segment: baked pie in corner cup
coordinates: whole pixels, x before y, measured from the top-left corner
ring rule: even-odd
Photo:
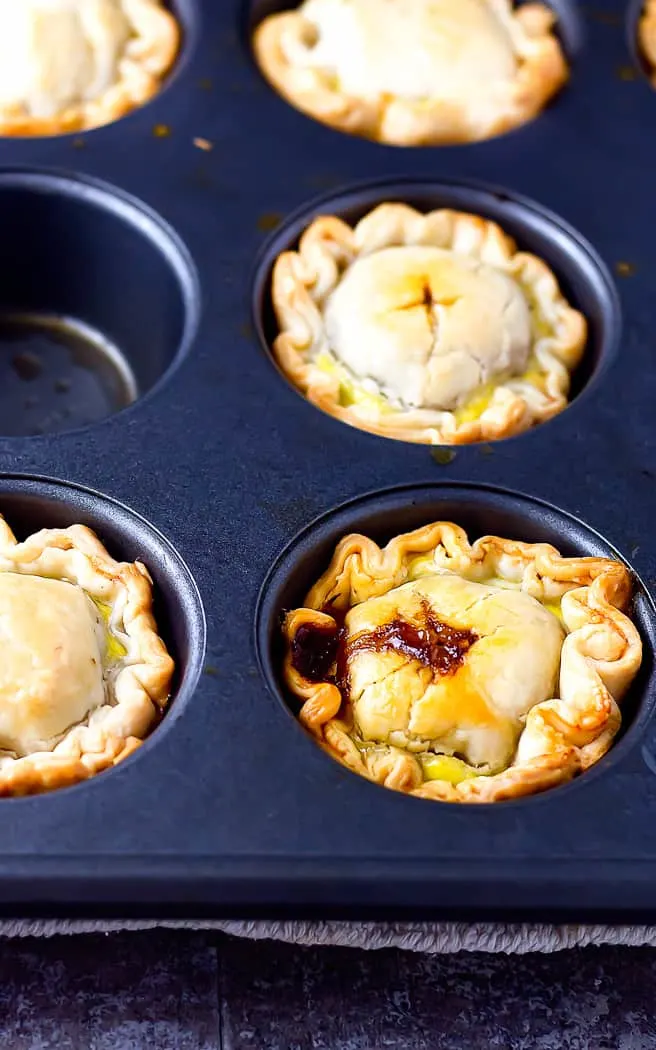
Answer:
[[[314,405],[343,422],[385,437],[426,444],[463,444],[511,437],[555,416],[567,406],[572,373],[582,359],[589,329],[585,317],[567,302],[550,267],[537,256],[517,249],[515,242],[496,223],[478,215],[446,209],[422,213],[402,203],[382,203],[353,226],[333,215],[318,217],[304,230],[297,249],[280,253],[273,267],[271,295],[278,326],[272,352],[283,373]]]
[[[647,64],[652,83],[656,86],[656,0],[646,0],[639,23],[638,33],[641,52]]]
[[[339,542],[328,568],[307,594],[303,606],[285,614],[284,683],[300,704],[300,721],[328,753],[356,773],[376,783],[420,798],[473,803],[492,802],[534,794],[564,783],[591,767],[608,751],[621,725],[620,703],[642,665],[641,637],[627,613],[632,595],[632,575],[622,562],[601,557],[562,557],[553,545],[485,536],[471,543],[459,525],[443,520],[397,536],[382,549],[364,535],[350,534]]]
[[[158,91],[177,57],[181,36],[177,20],[161,0],[0,0],[0,136],[50,136],[97,127],[114,121],[150,100]]]
[[[93,531],[83,525],[41,530],[18,543],[4,518],[0,517],[0,644],[3,656],[0,666],[0,796],[33,794],[74,784],[111,767],[133,752],[157,723],[168,702],[174,663],[158,633],[153,614],[152,582],[144,564],[114,561]]]
[[[306,0],[297,9],[267,16],[255,30],[253,42],[256,59],[267,81],[294,107],[328,126],[392,145],[407,146],[459,143],[482,140],[509,131],[535,118],[569,78],[568,65],[554,31],[555,15],[544,3],[527,3],[517,7],[509,0]]]

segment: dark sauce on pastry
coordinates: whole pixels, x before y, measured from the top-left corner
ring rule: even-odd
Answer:
[[[346,629],[336,623],[324,626],[306,624],[299,628],[291,644],[292,665],[299,674],[311,681],[330,681],[335,683],[344,697],[349,697],[350,687],[348,664],[351,656],[359,652],[397,652],[433,670],[436,676],[452,675],[461,666],[468,650],[479,638],[472,630],[460,629],[441,621],[425,599],[421,605],[421,623],[414,623],[400,617],[348,640]]]
[[[336,624],[323,626],[304,624],[299,627],[291,641],[291,663],[296,672],[310,681],[331,681],[338,648],[340,631]]]
[[[421,603],[422,615],[420,623],[414,623],[400,617],[347,641],[343,647],[345,662],[355,653],[364,651],[397,652],[433,670],[435,676],[443,676],[455,673],[464,660],[466,653],[479,637],[469,629],[460,629],[441,621],[426,600]]]

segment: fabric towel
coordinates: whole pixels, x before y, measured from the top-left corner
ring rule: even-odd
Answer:
[[[550,925],[529,924],[385,923],[298,921],[178,920],[47,920],[13,919],[0,921],[0,936],[16,938],[147,930],[161,928],[195,931],[216,931],[253,940],[268,939],[309,946],[338,946],[372,950],[388,948],[397,948],[425,953],[444,954],[462,951],[519,954],[531,952],[553,952],[577,947],[606,945],[641,946],[656,946],[656,926]]]

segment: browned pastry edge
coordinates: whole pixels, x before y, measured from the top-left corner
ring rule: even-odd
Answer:
[[[114,705],[105,705],[89,716],[88,724],[73,726],[51,752],[41,752],[19,758],[4,757],[0,769],[0,796],[31,794],[73,784],[118,763],[139,746],[167,704],[174,667],[173,661],[158,633],[152,610],[152,581],[144,564],[115,562],[93,531],[85,526],[75,525],[65,529],[43,529],[19,543],[4,519],[0,515],[0,570],[64,580],[78,585],[90,596],[111,605],[127,644],[127,661],[114,678]]]
[[[618,705],[640,667],[643,646],[636,627],[624,612],[633,591],[630,573],[622,563],[605,558],[565,558],[550,544],[528,544],[488,535],[470,544],[464,530],[450,522],[437,522],[398,536],[381,549],[372,540],[357,534],[346,536],[337,547],[328,569],[311,589],[302,607],[287,614],[284,625],[287,653],[284,664],[284,679],[291,692],[302,701],[299,719],[329,753],[353,771],[376,783],[422,798],[456,802],[491,802],[537,793],[569,780],[598,761],[609,749],[622,721]],[[343,715],[349,716],[339,689],[330,681],[316,682],[302,676],[292,664],[292,644],[299,628],[336,626],[334,618],[322,610],[329,606],[342,615],[351,607],[408,582],[410,559],[432,553],[437,568],[453,571],[468,579],[482,581],[495,576],[521,583],[521,588],[538,599],[551,600],[560,596],[563,620],[567,633],[562,647],[559,696],[538,704],[528,713],[512,765],[493,776],[479,776],[454,785],[441,780],[425,781],[418,758],[400,748],[386,745],[362,753],[353,742]]]

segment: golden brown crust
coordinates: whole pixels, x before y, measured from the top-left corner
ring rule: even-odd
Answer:
[[[638,27],[639,42],[642,52],[651,69],[652,79],[656,87],[656,0],[646,0]]]
[[[295,49],[316,34],[316,27],[304,16],[303,9],[270,15],[256,29],[253,42],[256,58],[265,76],[280,95],[302,112],[338,130],[363,136],[391,145],[406,146],[452,144],[477,141],[507,132],[535,118],[567,81],[569,70],[558,40],[552,30],[556,18],[548,6],[530,2],[514,12],[510,0],[485,0],[511,38],[518,69],[513,82],[499,99],[498,110],[490,117],[488,101],[479,109],[465,99],[459,104],[439,98],[412,99],[372,93],[365,96],[348,95],[333,78],[320,68],[296,64],[289,58],[287,42]]]
[[[355,534],[345,537],[337,547],[328,569],[308,593],[303,607],[287,614],[283,631],[288,644],[283,676],[292,693],[303,701],[299,718],[327,751],[353,771],[380,784],[424,798],[464,802],[491,802],[539,792],[568,780],[597,762],[607,752],[621,724],[619,704],[641,665],[642,645],[638,631],[625,612],[633,590],[630,573],[622,563],[602,558],[565,558],[550,544],[529,544],[487,535],[470,544],[465,532],[454,523],[438,522],[396,537],[382,549],[369,538]],[[330,681],[316,682],[300,675],[293,664],[292,645],[300,627],[335,627],[335,619],[324,611],[328,606],[343,615],[350,608],[408,582],[412,561],[419,556],[432,555],[437,570],[448,570],[476,582],[500,577],[543,602],[559,599],[566,634],[561,653],[559,697],[536,704],[528,713],[512,765],[496,775],[472,777],[454,785],[443,780],[425,781],[418,758],[400,748],[384,744],[362,752],[349,734],[349,711],[337,686]]]
[[[119,632],[126,655],[113,683],[114,704],[107,703],[90,714],[87,723],[72,727],[51,752],[41,752],[18,758],[0,752],[0,795],[20,795],[36,793],[75,783],[118,763],[140,744],[166,706],[174,667],[173,662],[158,634],[152,611],[152,582],[145,566],[139,562],[123,563],[114,561],[96,535],[84,525],[74,525],[64,529],[43,529],[19,543],[4,519],[0,515],[0,571],[63,579],[80,586],[90,597],[111,606],[111,628]]]
[[[162,0],[121,0],[121,7],[133,32],[119,65],[118,81],[97,97],[76,103],[49,117],[37,117],[28,113],[22,108],[0,107],[0,136],[12,137],[53,136],[87,130],[105,125],[121,118],[147,102],[159,92],[163,80],[170,71],[178,54],[181,38],[180,28],[174,15],[162,6]]]
[[[272,275],[272,299],[280,330],[272,350],[284,374],[316,406],[341,421],[376,434],[405,441],[432,444],[462,444],[508,438],[553,417],[566,407],[571,375],[581,358],[587,338],[587,324],[582,314],[568,305],[549,266],[532,254],[517,251],[515,242],[495,223],[480,216],[443,209],[424,214],[400,203],[382,203],[352,227],[335,216],[318,217],[303,233],[297,251],[287,251],[278,257]],[[322,304],[354,260],[388,247],[403,245],[430,245],[482,261],[514,279],[533,302],[540,323],[546,326],[546,334],[536,335],[533,350],[543,378],[541,390],[520,379],[499,383],[487,409],[476,419],[460,421],[454,412],[419,408],[376,412],[369,406],[340,404],[339,377],[328,375],[312,363],[318,347],[325,344]]]

